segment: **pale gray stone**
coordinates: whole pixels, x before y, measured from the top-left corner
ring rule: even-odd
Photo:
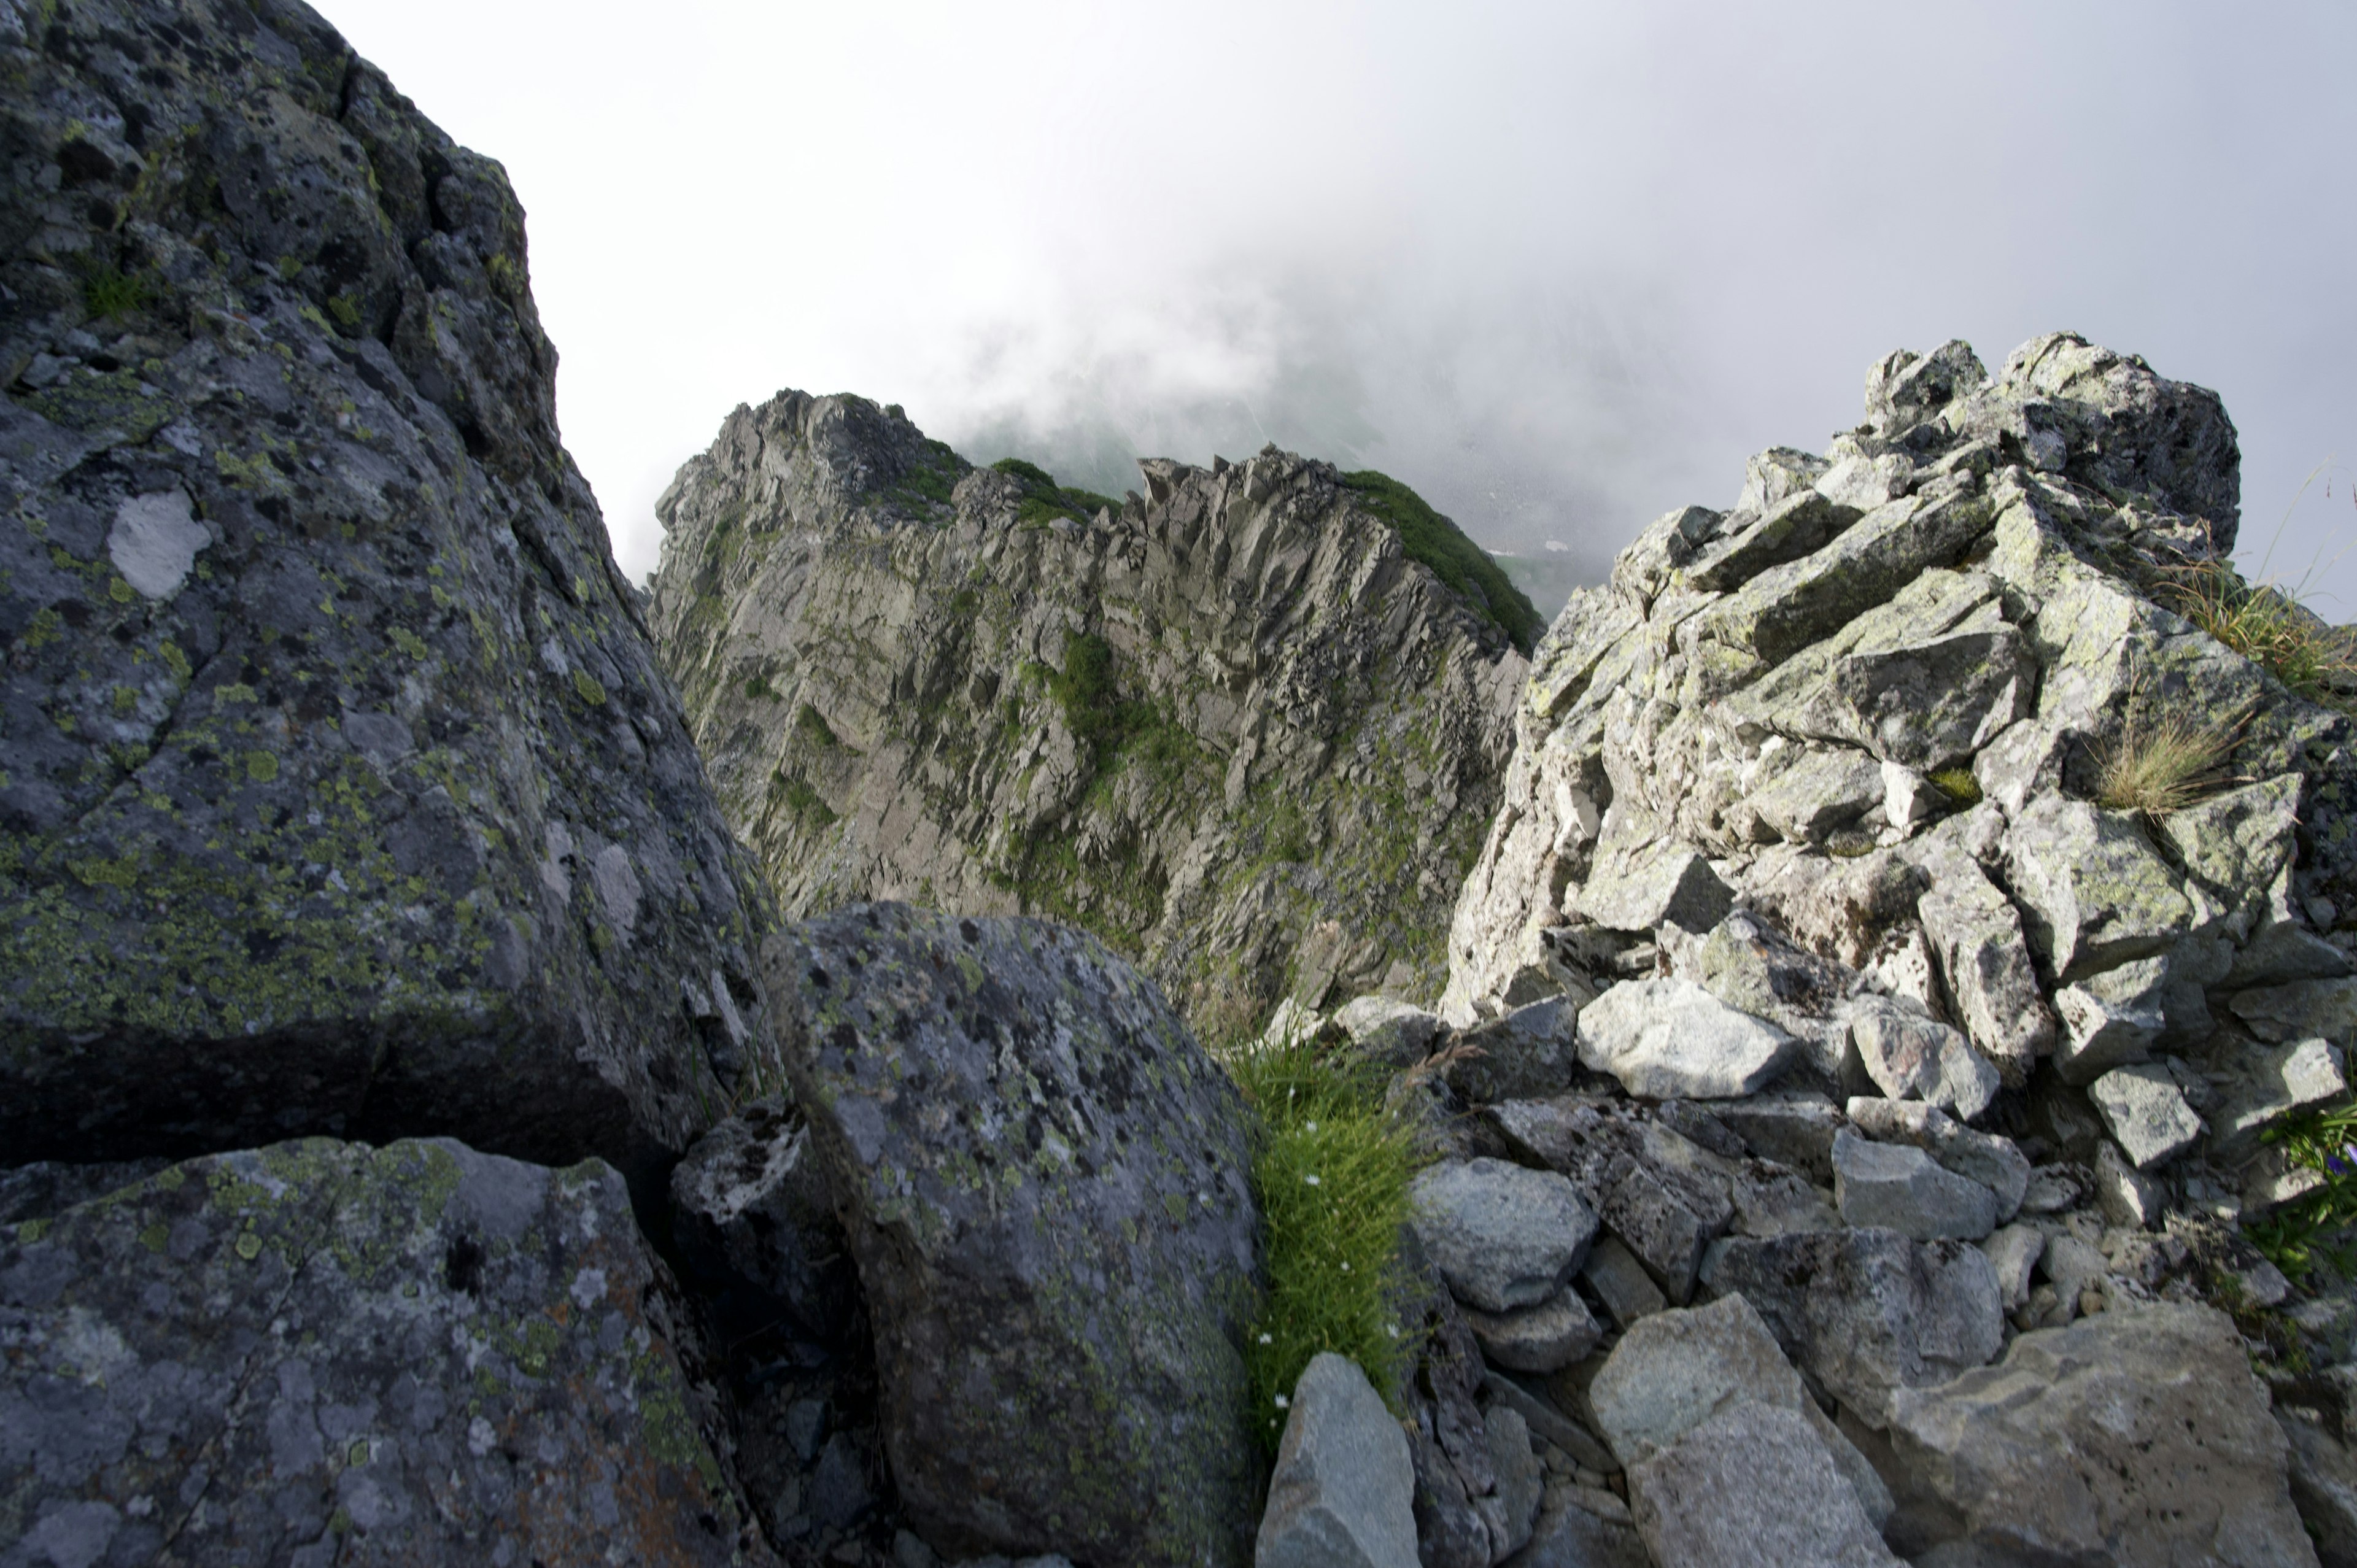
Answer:
[[[1945,1387],[1900,1390],[1890,1398],[1890,1434],[1902,1457],[1962,1519],[1973,1541],[2027,1560],[2134,1568],[2158,1563],[2312,1564],[2316,1560],[2288,1492],[2287,1444],[2231,1319],[2209,1307],[2166,1304],[2106,1312],[2071,1326],[2020,1335],[2000,1365],[1968,1372]]]
[[[2345,1044],[2357,1036],[2357,976],[2337,979],[2299,981],[2237,992],[2227,998],[2227,1007],[2263,1040],[2275,1044],[2309,1037],[2322,1037]]]
[[[1573,910],[1612,931],[1650,931],[1669,921],[1695,932],[1707,931],[1725,917],[1732,894],[1704,855],[1687,846],[1665,841],[1605,862],[1578,892]]]
[[[2033,1225],[2017,1222],[1996,1231],[1980,1244],[1994,1268],[2003,1305],[2009,1312],[2020,1306],[2029,1297],[2033,1271],[2044,1254],[2048,1243],[2045,1234]]]
[[[2034,1167],[2025,1189],[2020,1208],[2022,1213],[2043,1215],[2062,1212],[2076,1204],[2084,1187],[2071,1169],[2058,1164]]]
[[[1685,1568],[1791,1568],[1803,1563],[1827,1568],[1896,1568],[1899,1563],[1805,1420],[1789,1409],[1748,1402],[1731,1406],[1693,1429],[1665,1451],[1631,1467],[1628,1475],[1632,1515],[1656,1562]]]
[[[1985,1111],[2001,1085],[1998,1073],[1962,1033],[1889,997],[1867,996],[1857,999],[1851,1018],[1851,1036],[1866,1073],[1889,1098],[1921,1100],[1970,1121]]]
[[[1945,1169],[1921,1149],[1903,1144],[1877,1144],[1845,1132],[1836,1140],[1834,1154],[1837,1200],[1844,1221],[1853,1226],[1887,1228],[1920,1241],[1953,1238],[1975,1240],[1987,1235],[1996,1223],[1996,1196],[1986,1186]]]
[[[1631,1093],[1650,1098],[1727,1099],[1754,1093],[1773,1079],[1789,1058],[1793,1041],[1782,1029],[1727,1005],[1695,982],[1676,979],[1621,981],[1579,1014],[1578,1047],[1581,1061],[1594,1070],[1611,1073]]]
[[[2083,1085],[2115,1067],[2144,1060],[2168,1026],[2164,1000],[2168,966],[2165,956],[2131,961],[2057,991],[2054,1001],[2063,1029],[2056,1049],[2056,1071],[2067,1082]]]
[[[2010,898],[1989,880],[1976,857],[1964,846],[1964,819],[1955,819],[1957,828],[1934,830],[1921,861],[1931,879],[1915,909],[1959,1023],[2009,1083],[2023,1080],[2035,1059],[2052,1051],[2057,1022],[2038,978],[2018,914]]]
[[[1882,805],[1887,791],[1881,767],[1871,754],[1850,746],[1812,747],[1747,799],[1749,806],[1781,838],[1799,843],[1823,844],[1835,832],[1854,827],[1865,813]]]
[[[1598,1227],[1598,1218],[1566,1177],[1556,1172],[1533,1170],[1492,1158],[1438,1164],[1417,1175],[1412,1186],[1412,1225],[1426,1254],[1459,1299],[1481,1311],[1503,1313],[1537,1305],[1555,1294],[1585,1256]]]
[[[2205,1130],[2167,1068],[2158,1063],[2118,1068],[2097,1079],[2090,1088],[2090,1097],[2122,1151],[2138,1169],[2150,1169],[2195,1144]]]
[[[2094,1166],[2094,1189],[2098,1207],[2113,1224],[2143,1229],[2156,1228],[2165,1207],[2166,1190],[2157,1181],[2139,1171],[2108,1138],[2098,1145]]]
[[[1857,1494],[1860,1505],[1878,1526],[1891,1513],[1893,1498],[1869,1463],[1819,1410],[1764,1322],[1741,1294],[1729,1294],[1704,1307],[1669,1310],[1648,1317],[1628,1330],[1588,1387],[1588,1399],[1602,1434],[1625,1466],[1643,1461],[1723,1410],[1747,1402],[1770,1404],[1803,1415]]]
[[[2320,1568],[2357,1568],[2357,1455],[2309,1412],[2278,1407],[2274,1415],[2288,1444],[2290,1493],[2295,1507],[2316,1545]]]
[[[1411,1066],[1430,1053],[1446,1026],[1436,1015],[1389,996],[1368,994],[1356,998],[1334,1013],[1332,1021],[1345,1032],[1361,1053],[1397,1069]]]
[[[2101,811],[2086,802],[2052,794],[2039,796],[2016,818],[2006,840],[2007,869],[2030,942],[2043,956],[2049,972],[2068,983],[2097,970],[2162,952],[2192,924],[2194,913],[2173,872],[2153,849],[2130,814]]]
[[[2009,1220],[2019,1210],[2031,1174],[2030,1164],[2011,1139],[1967,1127],[1933,1106],[1919,1102],[1857,1097],[1847,1101],[1846,1115],[1859,1132],[1880,1142],[1908,1144],[1924,1150],[1946,1168],[1987,1187],[1997,1197],[1997,1221]]]
[[[1566,1287],[1540,1304],[1496,1315],[1469,1305],[1461,1309],[1466,1321],[1490,1363],[1510,1370],[1536,1373],[1550,1372],[1585,1359],[1599,1342],[1603,1330],[1577,1293]]]
[[[1415,1472],[1407,1440],[1357,1363],[1329,1352],[1319,1352],[1297,1381],[1255,1545],[1255,1568],[1415,1568],[1418,1562],[1414,1511]]]
[[[1508,1403],[1493,1402],[1481,1412],[1485,1434],[1496,1479],[1495,1491],[1489,1497],[1475,1499],[1475,1507],[1491,1533],[1491,1561],[1499,1563],[1523,1548],[1530,1541],[1544,1493],[1544,1470],[1534,1450],[1528,1426],[1520,1412]]]
[[[1580,1270],[1581,1276],[1621,1327],[1626,1328],[1641,1318],[1665,1309],[1668,1301],[1640,1262],[1618,1238],[1608,1236],[1597,1242]]]
[[[2206,1115],[2218,1150],[2229,1154],[2248,1149],[2265,1126],[2297,1110],[2330,1101],[2348,1091],[2342,1050],[2321,1038],[2309,1038],[2255,1053],[2236,1061],[2242,1074]]]
[[[1581,1423],[1566,1415],[1548,1400],[1531,1392],[1511,1376],[1493,1370],[1485,1375],[1482,1385],[1484,1399],[1506,1403],[1522,1415],[1531,1434],[1539,1440],[1555,1445],[1578,1465],[1600,1475],[1618,1467],[1612,1455]]]

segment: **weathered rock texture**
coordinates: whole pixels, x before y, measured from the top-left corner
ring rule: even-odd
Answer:
[[[1255,1226],[1242,1099],[1151,985],[1090,936],[1028,918],[956,918],[888,904],[854,907],[785,931],[764,948],[769,983],[790,1012],[789,1070],[831,1179],[873,1325],[882,1393],[881,1426],[899,1498],[918,1532],[945,1553],[1057,1552],[1078,1562],[1235,1565],[1250,1558],[1254,1503],[1241,1337],[1254,1299]]]
[[[880,897],[967,913],[1037,912],[1086,927],[1145,966],[1207,1036],[1253,1034],[1286,993],[1312,1007],[1374,988],[1427,996],[1440,986],[1448,910],[1498,797],[1524,663],[1510,635],[1529,609],[1445,584],[1405,542],[1455,530],[1395,485],[1270,450],[1235,467],[1143,463],[1148,497],[1117,503],[1060,489],[1036,471],[975,470],[890,410],[855,397],[786,393],[731,414],[712,447],[684,467],[658,507],[668,531],[651,618],[729,813],[795,916]]]
[[[557,439],[551,349],[526,286],[523,216],[499,165],[454,145],[304,5],[96,1],[0,13],[0,1143],[16,1158],[186,1154],[318,1131],[376,1140],[421,1130],[548,1162],[676,1150],[765,1069],[763,1003],[750,957],[765,920],[747,856],[733,845],[586,484]]]
[[[556,1171],[479,1154],[447,1141],[397,1143],[380,1150],[317,1139],[193,1160],[62,1213],[14,1226],[0,1253],[0,1559],[28,1563],[553,1563],[616,1560],[675,1565],[772,1561],[736,1500],[724,1464],[699,1432],[701,1402],[669,1336],[676,1309],[636,1230],[623,1182],[596,1160]]]

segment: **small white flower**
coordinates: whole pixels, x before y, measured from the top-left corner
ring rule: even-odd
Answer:
[[[1312,1121],[1305,1122],[1305,1131],[1313,1133],[1318,1131],[1318,1125],[1316,1122]]]
[[[1267,1345],[1273,1344],[1273,1335],[1264,1332],[1258,1336],[1259,1344]]]
[[[1314,1187],[1320,1186],[1320,1177],[1315,1174],[1305,1175],[1304,1180],[1306,1184]]]
[[[1397,1324],[1391,1324],[1387,1326],[1387,1330],[1390,1337],[1395,1339],[1399,1337],[1400,1332]]]
[[[1351,1265],[1346,1260],[1340,1263],[1341,1272],[1347,1273],[1351,1272]]]
[[[1275,1407],[1282,1410],[1289,1408],[1288,1397],[1281,1392],[1274,1396],[1274,1401]]]

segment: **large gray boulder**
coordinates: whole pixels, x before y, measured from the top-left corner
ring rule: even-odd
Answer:
[[[790,1001],[788,1058],[796,1092],[834,1187],[875,1334],[884,1444],[902,1504],[916,1531],[943,1552],[1060,1552],[1076,1561],[1233,1564],[1249,1557],[1254,1505],[1241,1345],[1256,1275],[1245,1112],[1234,1088],[1147,982],[1091,937],[1032,919],[957,919],[886,903],[854,907],[781,933],[762,954],[772,993]]]
[[[1254,1568],[1415,1568],[1417,1557],[1413,1500],[1415,1479],[1411,1448],[1357,1363],[1328,1351],[1314,1356],[1296,1384],[1256,1541]]]
[[[1836,1199],[1844,1223],[1856,1227],[1877,1227],[1896,1230],[1920,1242],[1953,1237],[1975,1241],[1989,1234],[1997,1221],[1998,1205],[1996,1194],[1983,1184],[1946,1169],[1922,1150],[1910,1145],[1873,1143],[1846,1132],[1836,1138],[1834,1152]]]
[[[0,1145],[14,1158],[95,1159],[247,1146],[307,1132],[378,1141],[425,1132],[552,1164],[599,1153],[639,1179],[668,1163],[733,1096],[777,1080],[753,950],[770,918],[750,859],[734,844],[586,482],[558,439],[552,348],[528,287],[523,213],[499,164],[453,144],[310,8],[292,0],[234,7],[101,0],[0,19],[11,176],[0,187]]]
[[[1668,1449],[1629,1467],[1631,1510],[1656,1563],[1687,1568],[1898,1568],[1900,1561],[1887,1547],[1853,1491],[1801,1415],[1777,1405],[1741,1402],[1726,1408],[1683,1435]]]
[[[2212,1308],[2169,1304],[2106,1312],[2070,1326],[2020,1335],[2000,1364],[1967,1373],[1941,1387],[1897,1391],[1890,1401],[1890,1434],[1899,1454],[1963,1520],[1970,1541],[2018,1559],[2135,1568],[2147,1564],[2214,1563],[2249,1568],[2316,1563],[2288,1490],[2287,1444],[2231,1320]]]
[[[709,1404],[683,1373],[674,1300],[636,1229],[623,1180],[598,1161],[551,1171],[436,1140],[382,1147],[310,1140],[189,1160],[110,1196],[0,1234],[0,1494],[10,1498],[0,1558],[14,1564],[398,1563],[433,1565],[608,1561],[713,1564],[772,1561],[732,1489]]]
[[[1789,1358],[1820,1387],[1872,1423],[1879,1423],[1895,1390],[1939,1384],[1987,1363],[2003,1346],[2002,1297],[1994,1267],[1986,1254],[1967,1241],[1947,1240],[1919,1243],[1889,1230],[1851,1230],[1767,1239],[1731,1238],[1714,1249],[1702,1274],[1714,1292],[1742,1294],[1770,1327]]]
[[[1417,1175],[1411,1187],[1411,1222],[1426,1253],[1459,1301],[1486,1313],[1501,1314],[1539,1305],[1555,1295],[1584,1258],[1598,1228],[1597,1217],[1566,1176],[1491,1158],[1437,1165]]]

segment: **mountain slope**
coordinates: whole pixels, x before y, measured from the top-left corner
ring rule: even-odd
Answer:
[[[960,912],[1038,911],[1086,927],[1145,962],[1200,1030],[1250,1030],[1288,992],[1312,1002],[1334,986],[1437,992],[1450,905],[1497,798],[1533,612],[1484,556],[1402,486],[1270,450],[1240,466],[1144,462],[1148,495],[1115,506],[1015,461],[976,470],[889,407],[791,392],[731,415],[711,449],[687,464],[658,506],[668,532],[650,620],[729,813],[795,916],[859,898],[900,897]]]

